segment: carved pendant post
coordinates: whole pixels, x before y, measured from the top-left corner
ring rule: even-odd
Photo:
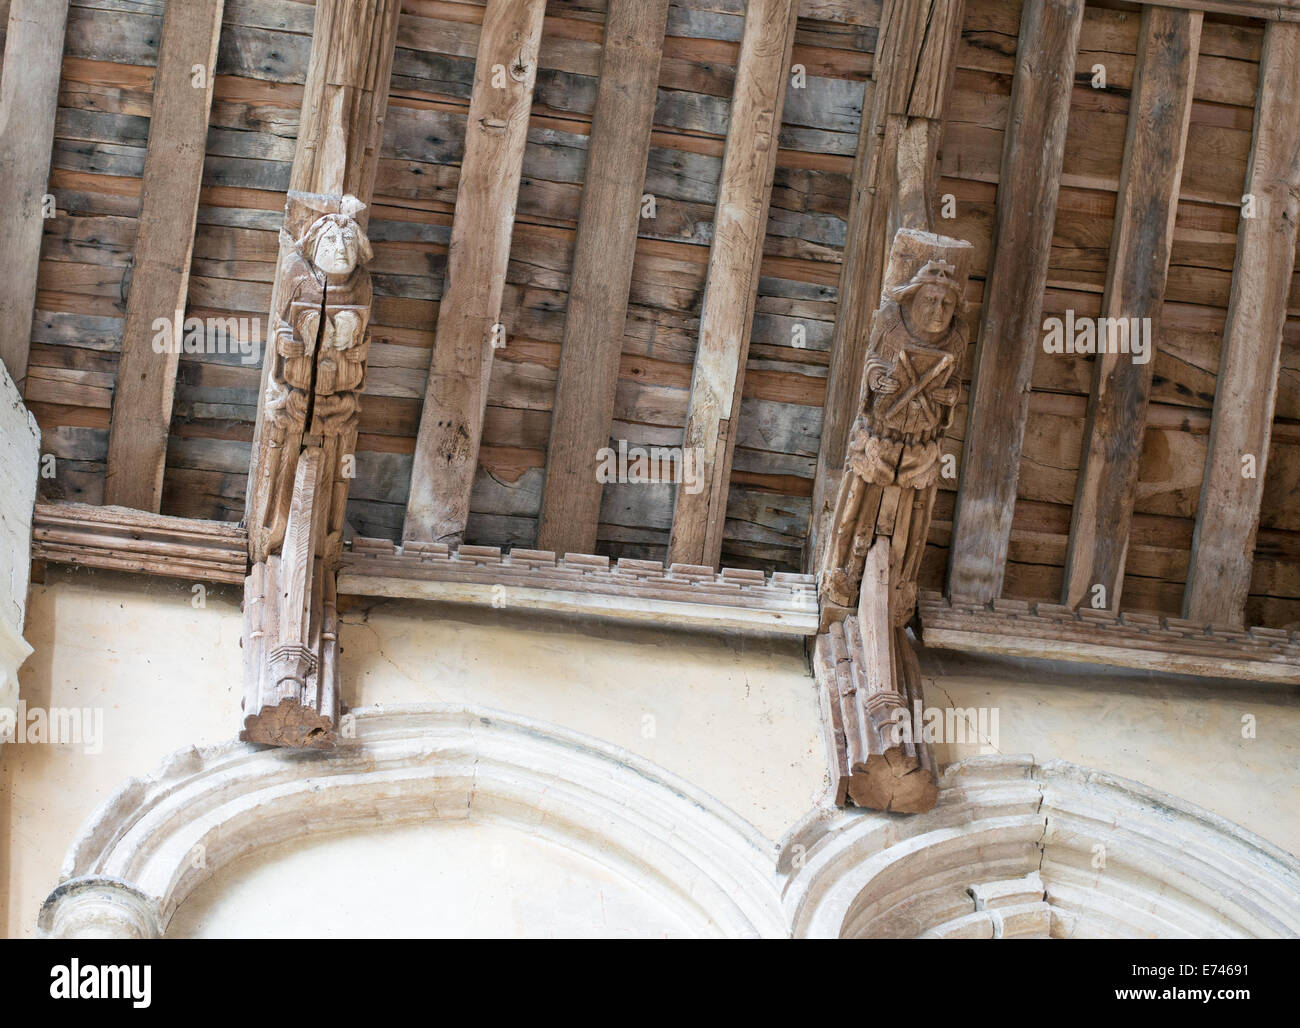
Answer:
[[[824,629],[816,642],[815,666],[822,693],[837,802],[903,812],[928,811],[936,799],[934,758],[927,743],[913,738],[913,713],[923,701],[919,668],[905,630],[916,609],[917,583],[935,501],[941,465],[941,444],[960,394],[961,372],[968,340],[963,299],[970,266],[971,243],[912,229],[899,229],[893,240],[880,307],[873,318],[857,416],[852,428],[826,554],[818,577]]]
[[[354,198],[290,192],[269,337],[270,352],[260,457],[251,486],[249,537],[253,567],[245,589],[245,741],[292,746],[328,746],[334,744],[339,706],[338,651],[335,589],[369,340],[371,247],[357,219],[363,206]]]

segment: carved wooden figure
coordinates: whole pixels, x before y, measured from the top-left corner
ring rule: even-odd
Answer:
[[[356,217],[364,207],[355,198],[290,193],[269,334],[271,367],[264,399],[266,444],[256,480],[249,535],[254,566],[245,592],[245,727],[240,737],[248,741],[295,746],[332,746],[339,705],[335,587],[362,390],[364,386],[372,291],[367,267],[372,249]]]
[[[880,307],[872,320],[858,410],[851,432],[826,554],[818,577],[825,631],[818,637],[815,662],[823,690],[837,798],[880,809],[913,812],[928,810],[935,800],[934,761],[928,747],[892,730],[899,718],[911,719],[914,703],[923,702],[919,672],[905,629],[916,610],[917,582],[942,468],[941,444],[958,400],[968,333],[963,313],[972,244],[913,229],[900,229],[893,240]]]

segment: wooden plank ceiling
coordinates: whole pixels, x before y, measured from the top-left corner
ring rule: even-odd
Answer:
[[[372,341],[348,520],[358,536],[529,547],[786,571],[804,570],[810,528],[843,457],[843,444],[822,446],[823,419],[837,438],[846,436],[871,309],[870,267],[889,212],[872,211],[872,74],[923,79],[901,55],[876,62],[881,23],[897,0],[403,0],[369,228],[374,247]],[[942,121],[935,230],[974,242],[965,392],[945,445],[959,473],[942,481],[920,583],[970,598],[1086,603],[1101,582],[1109,608],[1282,628],[1300,625],[1300,296],[1293,277],[1300,142],[1300,2],[1130,3],[1105,0],[966,0],[949,97],[928,106]],[[155,84],[204,59],[212,24],[165,20],[162,0],[70,0],[48,174],[58,216],[44,221],[30,334],[7,322],[1,342],[58,465],[45,499],[125,503],[185,518],[240,521],[259,399],[261,356],[239,350],[256,328],[263,338],[316,10],[307,0],[228,0],[195,5],[221,21],[210,107],[200,90],[182,106],[154,101]],[[1151,316],[1156,350],[1150,365],[1042,353],[1042,317]],[[591,483],[582,456],[601,445],[676,446],[701,446],[705,488],[679,498],[668,484]],[[228,352],[180,352],[175,371],[151,361],[140,379],[130,370],[152,337],[124,326],[184,288],[189,318],[231,319]],[[151,116],[170,135],[207,137],[201,167],[178,161],[156,188]],[[0,286],[2,310],[31,308],[22,262],[27,215],[12,227],[17,271]],[[24,41],[34,68],[58,66],[58,31],[33,22]],[[0,211],[40,180],[40,151],[22,176],[0,177]],[[50,105],[32,88],[20,116],[37,129]],[[510,77],[515,55],[536,53],[536,81]],[[1244,453],[1254,456],[1257,478],[1241,478]],[[0,97],[13,104],[7,55]],[[1255,197],[1257,218],[1242,217],[1243,194]]]

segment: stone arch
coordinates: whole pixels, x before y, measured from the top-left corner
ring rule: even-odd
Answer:
[[[979,757],[953,765],[943,775],[939,802],[933,811],[913,818],[826,810],[816,812],[785,837],[780,858],[787,916],[796,936],[815,937],[1271,937],[1300,935],[1300,861],[1244,829],[1182,800],[1127,780],[1060,761],[1037,763],[1031,757]]]
[[[127,782],[87,823],[64,864],[60,882],[41,909],[40,928],[47,934],[62,937],[159,937],[180,905],[197,886],[242,856],[271,844],[308,835],[434,820],[484,820],[525,829],[586,855],[639,885],[703,936],[785,936],[773,844],[716,800],[631,753],[563,729],[491,710],[421,706],[355,711],[347,728],[353,736],[331,751],[303,751],[230,743],[175,753],[152,776]]]

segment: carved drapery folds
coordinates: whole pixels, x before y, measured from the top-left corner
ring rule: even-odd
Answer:
[[[923,702],[919,669],[905,630],[916,609],[917,583],[942,466],[941,444],[958,400],[968,333],[963,313],[972,244],[914,229],[899,229],[893,240],[880,306],[873,319],[857,413],[851,432],[826,555],[818,575],[825,631],[817,639],[815,665],[822,691],[836,799],[879,809],[912,812],[927,810],[935,802],[935,765],[927,743],[913,742],[903,722],[910,722],[915,704]]]
[[[339,707],[337,619],[335,589],[369,342],[371,247],[357,218],[364,206],[353,197],[289,193],[270,326],[263,448],[253,484],[249,536],[253,567],[245,585],[245,724],[242,740],[289,746],[332,746]]]

